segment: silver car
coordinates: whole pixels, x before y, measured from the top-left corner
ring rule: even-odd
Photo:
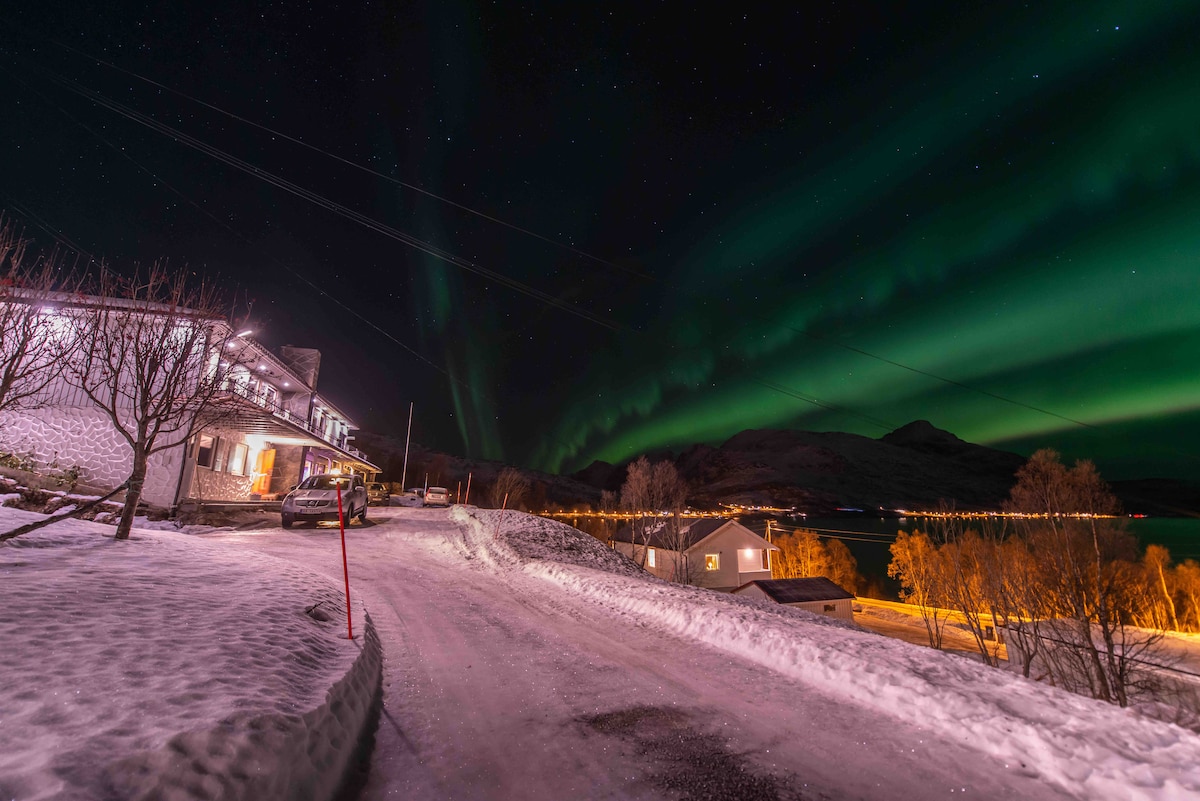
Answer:
[[[344,521],[349,522],[356,516],[362,522],[366,521],[368,498],[366,486],[361,476],[336,474],[321,474],[308,477],[284,498],[281,509],[282,528],[289,528],[296,522],[338,521],[338,490],[340,489]]]
[[[449,506],[449,500],[448,489],[441,487],[435,487],[431,486],[425,490],[423,502],[423,506]]]

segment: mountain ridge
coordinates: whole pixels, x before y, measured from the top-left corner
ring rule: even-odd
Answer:
[[[688,500],[695,508],[718,509],[724,504],[792,508],[814,515],[832,514],[849,509],[887,516],[905,511],[931,511],[947,505],[961,511],[993,511],[1001,509],[1027,457],[972,443],[919,419],[875,439],[859,434],[747,428],[716,446],[696,443],[678,452],[656,451],[645,455],[652,461],[671,460],[691,487]],[[602,491],[619,492],[631,460],[617,465],[596,461],[574,473],[560,476],[522,469],[532,482],[527,508],[599,508]],[[1151,478],[1109,482],[1127,513],[1161,516],[1200,516],[1200,482]],[[420,487],[425,479],[465,492],[468,480],[473,480],[470,499],[479,499],[506,464],[441,454],[414,444],[410,453],[408,484]],[[384,470],[384,480],[400,481],[403,439],[361,431],[359,442]]]

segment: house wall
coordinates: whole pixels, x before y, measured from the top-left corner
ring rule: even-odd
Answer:
[[[740,596],[748,597],[758,599],[766,599],[770,597],[760,588],[756,585],[745,586],[745,589],[740,589],[736,594]]]
[[[761,551],[770,545],[756,534],[735,523],[731,523],[715,531],[688,551],[694,584],[713,589],[728,591],[754,580],[771,578],[770,570],[761,570]],[[719,554],[720,568],[715,571],[706,570],[706,556],[713,553]],[[742,552],[748,549],[755,553],[749,558]],[[759,569],[746,569],[753,564]]]
[[[80,466],[82,480],[103,487],[116,487],[128,478],[133,453],[127,442],[117,433],[107,415],[96,409],[80,407],[65,407],[19,412],[0,413],[0,450],[21,453],[31,453],[41,469],[57,462],[60,469]],[[142,498],[148,504],[165,507],[173,505],[183,459],[183,449],[181,445],[151,455]]]
[[[665,553],[675,553],[673,552],[665,552],[661,549],[656,549],[656,565],[652,567],[647,563],[642,562],[644,547],[630,543],[615,541],[613,544],[616,551],[628,557],[637,564],[643,564],[645,570],[653,575],[670,581],[671,572],[668,565],[663,558]]]
[[[737,558],[736,549],[730,547],[719,539],[715,542],[710,538],[689,551],[688,556],[693,583],[697,586],[718,590],[731,590],[743,583],[738,580]],[[707,569],[707,555],[716,553],[719,557],[719,568],[714,571]]]
[[[791,606],[815,613],[853,622],[853,599],[843,599],[786,604]]]
[[[185,497],[201,501],[250,501],[250,492],[253,481],[252,471],[255,453],[250,450],[244,435],[239,432],[223,429],[207,429],[202,433],[219,438],[218,452],[211,466],[194,464],[191,482]],[[247,444],[248,456],[243,476],[230,472],[230,462],[235,444]],[[194,462],[196,457],[194,453],[189,458]]]

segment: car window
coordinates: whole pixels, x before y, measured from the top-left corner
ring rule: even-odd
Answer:
[[[343,491],[351,490],[354,485],[350,476],[331,474],[321,474],[308,477],[299,485],[299,489],[318,490],[334,490],[340,486]],[[361,480],[358,485],[361,486]]]

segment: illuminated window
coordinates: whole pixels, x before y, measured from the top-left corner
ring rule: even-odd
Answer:
[[[649,548],[647,552],[647,565],[650,567],[656,567],[656,552],[654,548]]]
[[[716,571],[720,569],[720,554],[705,554],[705,569],[708,571]]]
[[[233,447],[232,453],[229,461],[228,472],[235,475],[245,475],[248,451],[248,446],[243,443],[236,443]]]

